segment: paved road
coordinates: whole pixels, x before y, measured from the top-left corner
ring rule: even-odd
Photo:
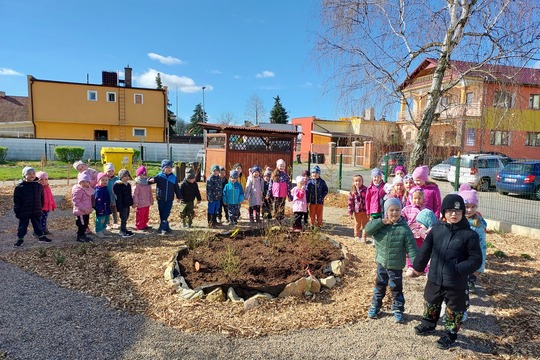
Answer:
[[[523,226],[534,228],[540,228],[540,201],[531,200],[518,196],[506,196],[499,194],[493,190],[489,192],[482,192],[478,193],[479,199],[479,211],[488,219],[507,222]],[[359,174],[363,176],[365,182],[369,184],[371,177],[371,171],[348,166],[344,166],[342,170],[342,180],[341,189],[347,191],[349,190],[352,184],[352,178],[354,174]],[[321,167],[322,177],[326,180],[329,187],[338,188],[338,174],[339,170],[337,165],[318,165]],[[454,190],[447,181],[435,181],[440,188],[442,197],[443,197]],[[307,169],[307,163],[293,166],[293,172],[294,176],[300,175],[303,170]],[[388,179],[392,181],[392,176]]]

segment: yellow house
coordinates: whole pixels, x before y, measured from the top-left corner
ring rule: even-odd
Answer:
[[[103,72],[103,79],[102,84],[91,84],[41,80],[28,75],[28,95],[30,118],[35,128],[35,138],[110,141],[131,141],[162,142],[166,141],[167,117],[167,88],[159,89],[136,88],[131,86],[131,68],[125,68],[125,80],[118,80],[116,72]]]

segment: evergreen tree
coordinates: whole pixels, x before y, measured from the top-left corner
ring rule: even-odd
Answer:
[[[289,116],[287,112],[283,106],[282,106],[279,95],[278,96],[274,98],[275,102],[270,114],[270,122],[272,123],[283,124],[287,124]]]
[[[204,122],[205,122],[205,116],[203,115],[203,111],[201,103],[198,103],[195,108],[192,117],[191,115],[190,123],[188,129],[188,131],[189,135],[196,136],[202,136],[203,132],[203,128],[198,124]]]
[[[171,135],[177,133],[175,132],[176,124],[176,119],[173,115],[175,114],[169,109],[172,105],[167,99],[167,113],[169,128],[169,134]],[[163,90],[163,86],[161,78],[160,73],[158,73],[155,79],[156,83],[156,88],[162,90]]]

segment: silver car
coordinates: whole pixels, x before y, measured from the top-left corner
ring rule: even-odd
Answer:
[[[511,160],[507,157],[497,155],[481,154],[471,154],[467,155],[462,155],[460,159],[459,184],[469,183],[472,188],[475,188],[479,191],[488,191],[490,188],[495,186],[497,173],[504,168],[504,166]],[[456,171],[456,165],[451,165],[446,179],[454,186]]]
[[[455,165],[457,157],[456,156],[452,156],[445,160],[443,162],[436,165],[431,169],[430,174],[431,178],[433,179],[446,181],[447,180],[447,176],[450,169],[451,165]]]

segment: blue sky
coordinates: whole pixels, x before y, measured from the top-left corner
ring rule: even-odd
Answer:
[[[101,71],[122,71],[127,64],[133,69],[135,87],[155,87],[155,75],[159,72],[165,85],[170,89],[171,110],[188,122],[197,103],[203,103],[201,86],[205,86],[205,105],[210,122],[218,122],[227,113],[232,114],[238,125],[243,122],[247,102],[254,94],[262,99],[268,114],[274,103],[273,97],[279,95],[290,117],[315,116],[326,119],[336,119],[350,114],[343,113],[336,101],[338,93],[325,91],[329,71],[320,68],[315,59],[317,55],[313,50],[320,22],[319,17],[319,2],[311,0],[274,0],[268,1],[250,0],[177,0],[173,1],[111,0],[76,1],[0,0],[0,30],[3,35],[0,47],[0,90],[10,95],[27,96],[26,74],[30,74],[39,79],[86,83],[87,73],[91,83],[101,84]]]

